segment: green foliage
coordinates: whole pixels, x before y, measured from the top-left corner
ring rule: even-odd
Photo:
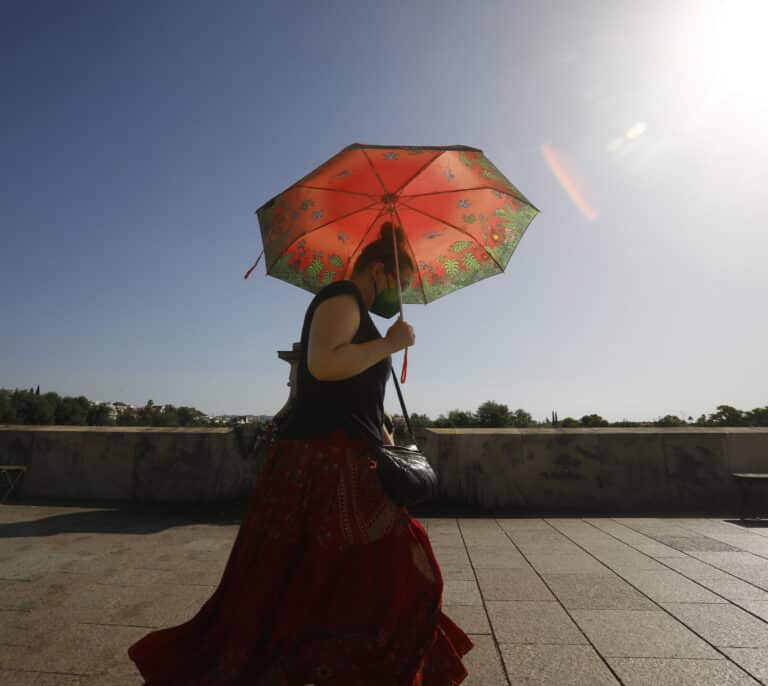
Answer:
[[[677,427],[686,425],[686,422],[678,416],[668,414],[654,422],[655,426]]]
[[[596,414],[592,414],[588,415],[584,415],[580,421],[583,427],[600,427],[609,426],[609,422],[600,416]]]
[[[718,405],[715,413],[711,414],[708,421],[709,425],[722,426],[742,426],[746,425],[746,417],[744,412],[728,405]]]
[[[473,241],[456,241],[451,245],[449,249],[455,253],[460,253],[473,244]]]
[[[446,273],[450,276],[454,276],[458,273],[459,269],[459,264],[457,260],[453,259],[446,259],[444,263],[444,268]]]
[[[510,412],[507,405],[497,403],[489,400],[479,406],[476,415],[477,425],[483,427],[505,427],[509,425],[510,421]]]
[[[314,258],[310,265],[306,268],[306,272],[310,275],[314,277],[318,277],[323,268],[323,264],[321,260]]]
[[[408,416],[413,429],[422,428],[430,426],[432,421],[426,414],[413,413]]]
[[[746,423],[750,426],[768,426],[768,406],[760,408],[756,408],[751,411],[746,413]]]
[[[0,388],[0,424],[29,425],[118,426],[177,426],[206,425],[203,412],[191,407],[176,407],[168,404],[161,407],[155,406],[151,399],[143,408],[132,409],[127,407],[116,418],[109,403],[94,403],[84,396],[73,397],[61,396],[54,392],[40,394],[38,385],[37,389],[22,390],[16,389],[12,391]]]
[[[517,409],[510,417],[510,422],[509,426],[520,428],[525,428],[533,426],[537,424],[529,413],[522,409]]]
[[[476,270],[480,268],[480,264],[474,254],[470,253],[466,253],[464,256],[463,261],[467,269]]]

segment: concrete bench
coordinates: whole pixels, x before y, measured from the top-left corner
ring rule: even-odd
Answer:
[[[17,465],[0,465],[0,474],[6,485],[6,490],[0,502],[0,503],[4,503],[7,498],[11,493],[18,482],[27,470],[27,466]]]
[[[753,484],[763,484],[768,486],[768,473],[732,473],[731,476],[736,479],[740,486],[742,493],[742,498],[740,512],[739,516],[742,521],[745,519],[745,509],[747,502],[747,495]]]

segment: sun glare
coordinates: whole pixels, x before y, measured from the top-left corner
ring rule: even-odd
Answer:
[[[695,3],[686,6],[687,10],[676,25],[673,50],[679,51],[677,57],[683,61],[704,87],[704,105],[723,112],[748,114],[757,107],[765,107],[768,102],[768,92],[766,70],[768,63],[768,52],[765,31],[768,21],[768,0],[735,0],[731,2]]]

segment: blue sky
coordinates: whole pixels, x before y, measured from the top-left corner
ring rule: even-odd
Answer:
[[[561,418],[596,412],[609,419],[651,419],[668,413],[697,416],[724,403],[747,409],[768,404],[768,276],[768,212],[765,199],[768,99],[763,71],[768,55],[760,30],[768,16],[762,2],[497,2],[462,2],[5,3],[0,39],[2,97],[0,143],[5,172],[0,189],[2,318],[0,388],[31,387],[103,401],[191,405],[209,413],[274,414],[286,401],[288,365],[275,354],[298,339],[310,293],[264,275],[263,261],[246,281],[242,277],[263,248],[254,209],[350,143],[474,146],[482,150],[540,210],[504,272],[430,304],[403,308],[416,333],[403,392],[408,409],[435,417],[452,409],[474,410],[487,399],[527,410],[540,420],[556,409]],[[384,409],[401,411],[391,381]],[[373,317],[382,335],[394,321]],[[399,374],[403,354],[392,357]]]

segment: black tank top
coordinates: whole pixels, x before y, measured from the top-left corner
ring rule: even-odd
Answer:
[[[321,302],[333,296],[350,293],[357,298],[360,314],[360,325],[351,342],[360,343],[382,338],[371,318],[358,287],[351,280],[341,280],[327,285],[316,294],[306,311],[301,337],[301,354],[297,375],[297,385],[294,409],[280,429],[278,438],[283,439],[320,439],[329,437],[337,428],[342,428],[349,438],[368,440],[380,445],[383,441],[382,428],[384,417],[383,406],[386,383],[391,371],[391,355],[356,375],[343,380],[327,381],[318,380],[309,372],[307,363],[309,331],[314,311]]]

